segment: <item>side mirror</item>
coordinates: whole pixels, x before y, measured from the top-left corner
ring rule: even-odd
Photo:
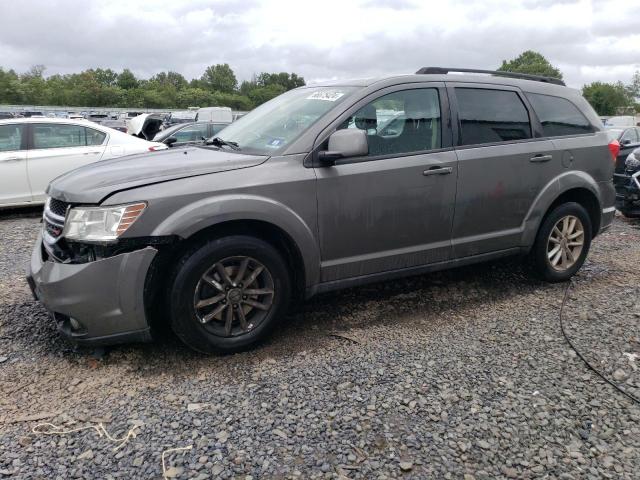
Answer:
[[[318,157],[321,162],[328,165],[333,165],[337,159],[368,155],[368,143],[366,131],[358,129],[342,129],[334,132],[329,138],[327,151],[322,151],[318,152]]]
[[[630,145],[632,143],[631,140],[627,139],[626,139],[621,142],[621,145]]]
[[[177,138],[175,137],[168,137],[162,142],[164,143],[168,146],[170,147],[173,144],[177,142]]]

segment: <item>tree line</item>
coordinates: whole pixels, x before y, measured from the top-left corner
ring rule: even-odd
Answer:
[[[147,79],[138,78],[128,68],[118,73],[111,69],[95,68],[72,74],[44,76],[45,67],[41,65],[32,67],[29,71],[21,74],[0,67],[0,104],[13,104],[63,106],[80,106],[144,108],[181,108],[211,106],[227,106],[237,110],[249,110],[290,89],[305,85],[304,78],[294,73],[259,73],[250,80],[239,83],[231,67],[227,63],[208,66],[202,76],[189,81],[181,74],[173,71],[161,72]],[[583,86],[582,93],[599,115],[634,114],[640,111],[640,72],[636,71],[630,84],[595,82]],[[498,70],[549,76],[562,79],[562,72],[555,67],[540,53],[530,50],[509,61],[503,61]]]
[[[290,89],[305,85],[304,78],[294,73],[261,73],[239,84],[234,72],[227,63],[208,66],[202,76],[188,81],[182,74],[173,71],[161,72],[147,79],[139,78],[128,69],[118,72],[111,69],[94,68],[71,74],[44,76],[45,67],[41,65],[34,66],[27,72],[19,74],[13,70],[0,67],[0,104],[11,104],[92,107],[165,108],[181,108],[211,106],[227,106],[237,110],[249,110]]]

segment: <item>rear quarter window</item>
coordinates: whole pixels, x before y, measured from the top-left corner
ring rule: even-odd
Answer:
[[[539,119],[543,129],[543,133],[545,137],[551,137],[594,133],[594,128],[587,119],[573,103],[564,98],[541,94],[526,93],[527,98],[531,104]]]

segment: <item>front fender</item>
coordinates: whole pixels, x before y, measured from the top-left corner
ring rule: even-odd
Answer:
[[[302,218],[288,206],[269,198],[245,194],[230,194],[203,199],[185,206],[175,212],[162,221],[152,232],[152,236],[176,235],[183,238],[187,238],[203,229],[224,222],[238,220],[249,220],[262,221],[278,227],[289,235],[296,244],[301,254],[305,269],[305,282],[307,287],[319,282],[319,276],[320,256],[317,242],[312,230]]]
[[[547,212],[549,208],[558,197],[569,190],[580,188],[587,190],[593,193],[599,204],[602,204],[600,191],[597,182],[589,175],[582,171],[568,171],[555,178],[545,186],[537,196],[525,218],[521,245],[529,247],[533,244],[540,224],[544,216]]]

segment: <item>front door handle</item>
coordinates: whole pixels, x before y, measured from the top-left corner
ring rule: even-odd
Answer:
[[[14,162],[19,161],[23,159],[22,157],[10,157],[3,159],[0,161],[7,162]]]
[[[88,152],[85,152],[84,155],[87,155],[92,154],[92,155],[96,154],[100,154],[102,152],[100,151],[92,151]]]
[[[423,171],[423,176],[442,175],[451,174],[454,168],[450,167],[441,167],[435,166]]]
[[[552,160],[552,155],[547,155],[539,154],[530,158],[530,162],[535,163],[540,163],[547,162],[551,160]]]

